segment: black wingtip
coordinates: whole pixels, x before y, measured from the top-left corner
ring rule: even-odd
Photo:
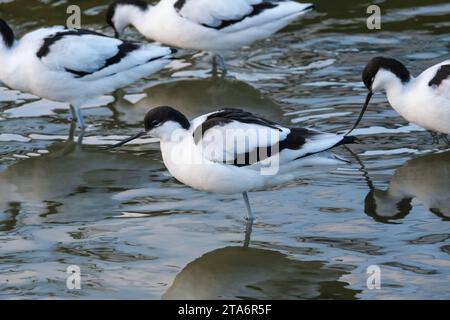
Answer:
[[[342,144],[356,144],[360,143],[360,141],[357,137],[353,136],[345,136],[342,142]]]
[[[360,141],[357,137],[353,136],[343,136],[343,139],[334,146],[333,147],[333,148],[344,145],[351,144],[359,144],[360,142]]]
[[[313,4],[310,5],[303,10],[304,11],[310,11],[315,9],[315,5]]]

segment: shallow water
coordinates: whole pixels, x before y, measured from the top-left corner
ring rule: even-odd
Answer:
[[[365,26],[367,3],[359,1],[317,1],[316,10],[272,38],[229,55],[231,77],[224,80],[209,77],[209,56],[182,50],[177,61],[162,72],[110,96],[104,97],[86,106],[84,113],[90,126],[82,147],[76,144],[76,137],[70,137],[69,111],[67,105],[48,102],[0,86],[0,298],[17,298],[309,298],[380,299],[450,298],[450,153],[444,144],[435,143],[429,133],[408,123],[391,109],[382,95],[377,95],[356,133],[363,143],[335,150],[337,154],[350,160],[351,164],[309,170],[299,179],[278,188],[249,194],[257,218],[249,240],[243,219],[245,208],[240,195],[228,196],[198,192],[180,184],[165,171],[157,145],[139,143],[115,152],[102,151],[101,147],[137,131],[147,110],[160,104],[177,107],[191,117],[225,106],[244,108],[288,125],[300,125],[332,132],[342,132],[350,127],[357,117],[366,93],[360,80],[360,72],[370,57],[380,54],[394,56],[406,62],[414,74],[437,62],[450,58],[450,7],[446,1],[397,1],[381,2],[383,17],[382,31],[368,31]],[[65,23],[67,1],[35,1],[13,0],[0,3],[0,16],[10,22],[19,35],[36,27]],[[83,7],[83,26],[110,32],[102,23],[107,1],[69,1]],[[82,273],[82,291],[66,290],[66,268],[70,265],[79,265]],[[382,290],[368,290],[366,269],[377,264],[382,270]],[[131,29],[127,37],[141,39]]]

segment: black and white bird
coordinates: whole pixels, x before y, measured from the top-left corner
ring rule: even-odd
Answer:
[[[361,114],[355,126],[356,127],[362,118],[375,91],[380,90],[385,90],[389,102],[396,111],[407,120],[424,128],[433,132],[440,133],[445,135],[450,134],[450,59],[433,66],[426,70],[416,78],[412,77],[406,67],[400,62],[394,59],[382,57],[376,57],[371,60],[365,68],[362,75],[363,81],[369,92]]]
[[[247,207],[247,219],[253,220],[253,215],[248,199],[247,191],[258,190],[277,185],[299,177],[301,166],[336,164],[343,163],[343,160],[331,155],[326,156],[322,153],[340,145],[356,142],[354,137],[324,133],[302,128],[286,128],[274,122],[256,116],[251,113],[238,109],[225,109],[201,116],[190,121],[180,112],[170,107],[159,107],[149,111],[144,120],[145,127],[144,131],[111,147],[116,148],[140,137],[147,136],[159,138],[164,163],[172,175],[181,182],[198,190],[228,194],[242,193]]]
[[[297,18],[313,8],[313,4],[304,4],[289,0],[162,0],[154,6],[139,0],[119,0],[112,3],[107,11],[107,23],[113,27],[118,38],[129,25],[134,26],[139,32],[147,38],[168,45],[188,49],[192,49],[211,52],[217,58],[226,74],[226,66],[222,55],[228,52],[239,49],[256,41],[267,38],[281,29]]]
[[[87,101],[126,86],[158,71],[170,62],[172,50],[168,48],[152,45],[119,40],[93,31],[78,29],[67,29],[61,26],[38,29],[23,36],[20,40],[16,40],[13,32],[6,22],[0,19],[0,80],[10,88],[30,93],[49,100],[70,103],[73,118],[78,120],[79,127],[83,129],[86,127],[80,108]]]

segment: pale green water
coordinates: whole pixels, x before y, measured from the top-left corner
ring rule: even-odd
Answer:
[[[297,124],[332,132],[342,131],[351,127],[366,95],[360,79],[360,71],[371,57],[378,54],[394,56],[404,61],[414,74],[450,56],[450,7],[446,1],[391,1],[382,4],[384,28],[376,33],[365,28],[367,2],[360,1],[337,2],[325,0],[315,2],[318,9],[269,40],[257,43],[230,56],[231,78],[224,80],[208,78],[209,57],[181,50],[179,60],[169,68],[84,110],[90,128],[82,148],[67,139],[70,124],[67,106],[43,102],[0,86],[0,298],[321,298],[372,299],[450,298],[450,154],[443,145],[435,144],[428,133],[409,124],[391,109],[382,95],[377,95],[357,133],[363,144],[337,149],[336,153],[352,161],[348,166],[310,169],[302,178],[280,188],[249,194],[257,218],[248,249],[242,248],[245,236],[244,205],[240,195],[228,196],[198,192],[182,185],[172,178],[165,169],[156,145],[130,147],[117,152],[104,152],[99,146],[109,137],[134,133],[141,125],[143,116],[149,108],[160,105],[173,105],[191,117],[225,106],[240,107],[291,125]],[[0,3],[0,17],[10,22],[19,35],[36,27],[65,23],[67,1],[18,1]],[[110,32],[102,23],[107,1],[69,1],[84,8],[83,26]],[[65,289],[66,268],[74,263],[82,269],[82,291],[76,292]],[[378,264],[382,270],[382,289],[373,291],[366,288],[366,268]],[[128,37],[140,39],[131,29]]]

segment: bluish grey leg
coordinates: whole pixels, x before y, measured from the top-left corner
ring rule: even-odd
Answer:
[[[243,195],[244,200],[246,205],[247,211],[247,213],[246,220],[252,222],[254,221],[254,217],[249,201],[247,192],[244,192]]]
[[[86,126],[83,115],[82,114],[81,108],[79,106],[75,106],[77,107],[74,107],[76,114],[76,120],[77,118],[79,128],[83,131],[86,129]]]
[[[72,118],[72,121],[75,122],[77,121],[77,114],[74,106],[72,105],[70,105],[70,109]]]
[[[222,68],[223,74],[222,72],[222,77],[225,77],[227,75],[228,71],[228,70],[224,57],[221,55],[216,56],[218,57],[220,66]]]

